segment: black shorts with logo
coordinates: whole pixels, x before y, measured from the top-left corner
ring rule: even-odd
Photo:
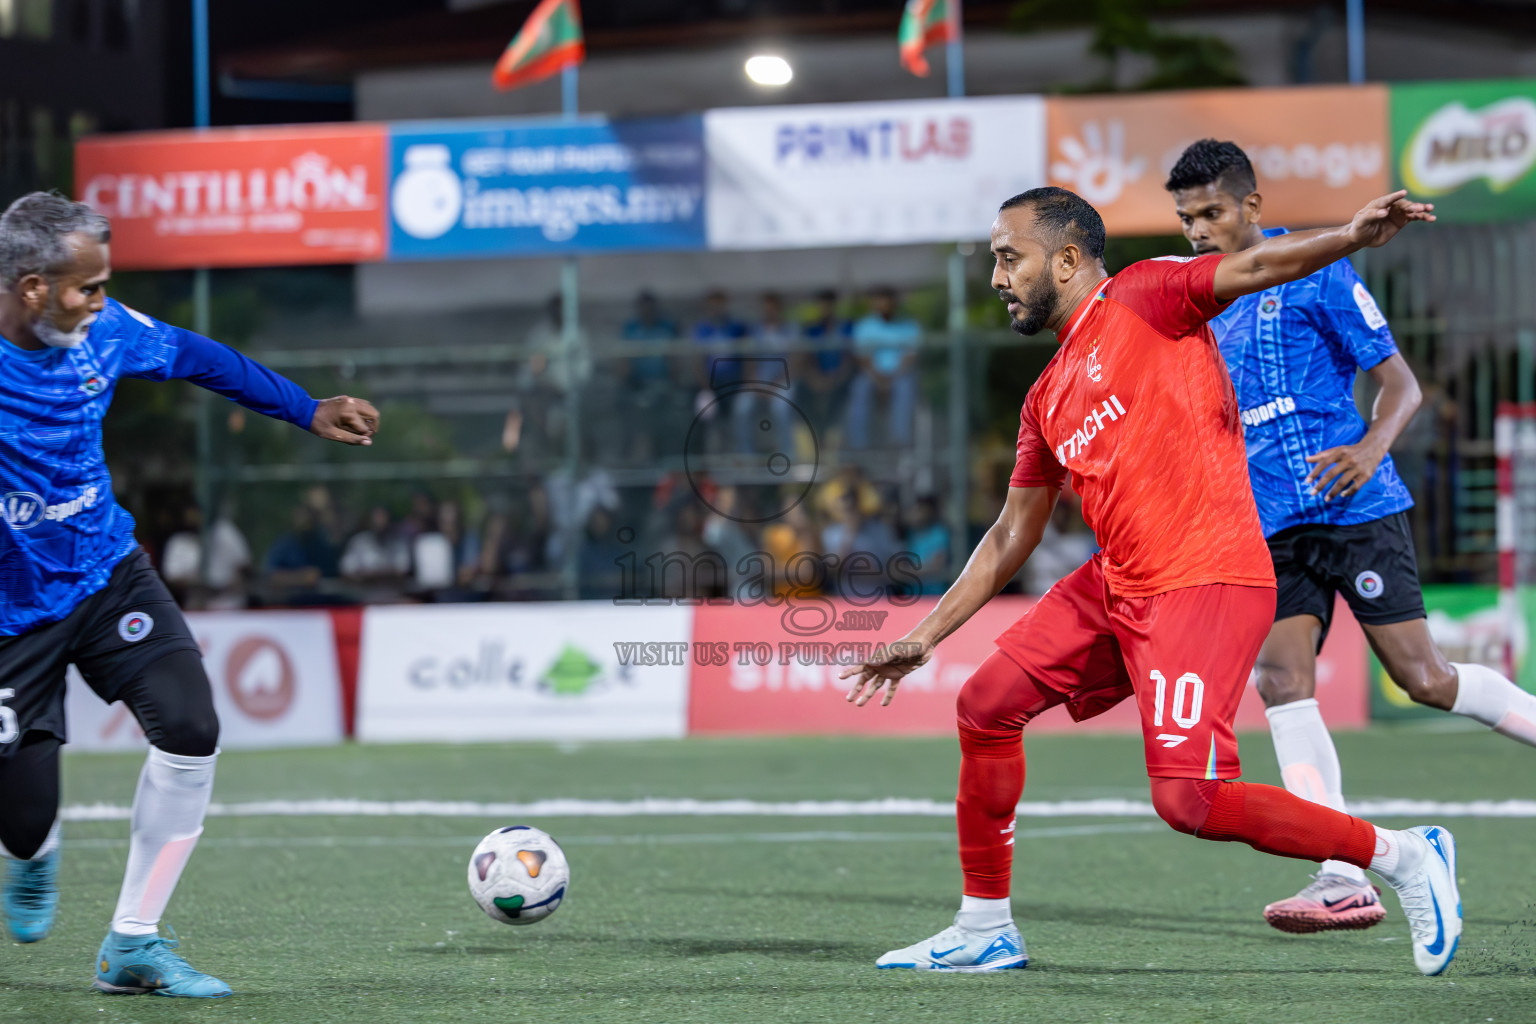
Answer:
[[[1397,513],[1368,523],[1345,525],[1304,524],[1284,529],[1268,538],[1278,585],[1276,621],[1298,615],[1313,615],[1322,621],[1319,650],[1330,628],[1336,593],[1343,596],[1357,620],[1364,624],[1383,625],[1426,617],[1413,542],[1406,513]]]
[[[17,636],[0,637],[0,757],[8,756],[28,731],[41,731],[67,741],[64,711],[66,667],[73,662],[93,690],[108,704],[116,700],[122,687],[136,679],[151,663],[180,650],[200,650],[181,612],[148,557],[138,549],[116,566],[106,586],[76,607],[67,617]]]

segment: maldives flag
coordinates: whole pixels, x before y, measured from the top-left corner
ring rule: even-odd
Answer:
[[[960,0],[907,0],[898,35],[901,64],[916,76],[927,77],[930,69],[923,51],[930,45],[958,40],[960,36],[959,14]]]
[[[543,79],[569,66],[579,65],[585,58],[585,47],[580,14],[579,0],[541,0],[498,61],[493,72],[493,83],[499,90],[508,90]]]

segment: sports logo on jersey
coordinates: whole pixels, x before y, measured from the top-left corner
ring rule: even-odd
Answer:
[[[1366,570],[1357,575],[1355,582],[1355,587],[1360,596],[1369,600],[1373,600],[1381,596],[1384,591],[1384,582],[1380,574],[1371,570]]]
[[[1096,341],[1093,347],[1087,355],[1086,368],[1087,375],[1092,381],[1097,382],[1101,381],[1103,368],[1101,363],[1097,359],[1097,351],[1100,344]]]
[[[45,506],[41,496],[32,492],[15,491],[5,494],[0,500],[0,514],[14,530],[29,530],[43,520]]]
[[[145,613],[139,612],[130,612],[123,615],[119,620],[117,628],[120,636],[125,642],[136,643],[149,635],[153,628],[154,623],[152,617]]]
[[[1277,315],[1280,309],[1280,302],[1277,296],[1267,296],[1260,305],[1258,311],[1260,316],[1267,318],[1271,318]]]
[[[1113,423],[1127,412],[1116,395],[1111,395],[1103,404],[1101,409],[1090,410],[1089,414],[1084,417],[1082,427],[1078,428],[1054,450],[1058,462],[1065,466],[1069,458],[1074,458],[1104,429],[1107,423]]]
[[[86,371],[82,376],[79,390],[89,395],[94,396],[101,394],[107,388],[107,379],[97,371]]]
[[[1355,302],[1369,329],[1373,330],[1379,330],[1386,325],[1387,320],[1362,282],[1357,281],[1353,287],[1352,294]]]

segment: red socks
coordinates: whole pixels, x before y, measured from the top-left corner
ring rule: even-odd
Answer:
[[[1303,799],[1277,787],[1249,783],[1163,778],[1151,779],[1153,803],[1160,816],[1174,828],[1213,841],[1240,841],[1269,854],[1321,862],[1332,858],[1367,868],[1375,850],[1375,828],[1368,822]]]
[[[973,729],[960,724],[959,733],[962,754],[957,801],[957,821],[960,859],[964,875],[964,895],[997,900],[1009,896],[1014,842],[1014,815],[1025,784],[1025,764],[1021,729],[996,731]]]

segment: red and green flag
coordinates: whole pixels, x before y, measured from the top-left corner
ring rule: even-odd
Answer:
[[[954,41],[960,39],[959,14],[960,0],[907,0],[904,10],[898,36],[901,63],[910,73],[925,78],[930,70],[924,51],[930,45]]]
[[[510,90],[545,78],[567,67],[581,64],[585,56],[585,46],[581,20],[579,0],[541,0],[498,61],[493,72],[493,83],[499,90]]]

